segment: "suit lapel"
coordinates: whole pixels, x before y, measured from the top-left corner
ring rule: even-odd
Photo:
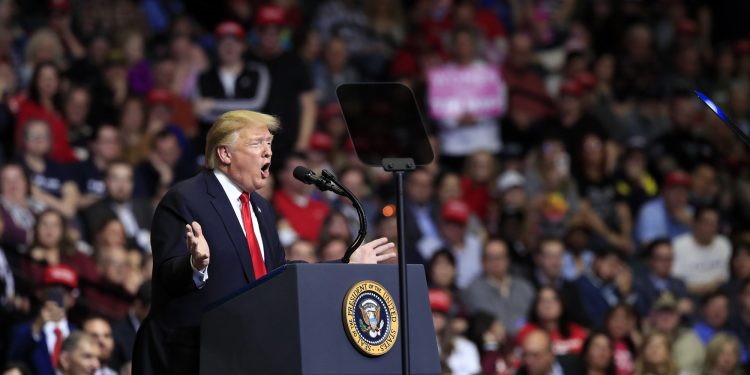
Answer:
[[[217,215],[221,220],[234,247],[235,252],[241,261],[240,263],[246,280],[251,281],[255,279],[251,260],[246,238],[242,229],[230,204],[229,200],[219,182],[213,174],[213,171],[206,171],[207,176],[206,181],[208,194],[211,196],[210,201],[215,210]]]

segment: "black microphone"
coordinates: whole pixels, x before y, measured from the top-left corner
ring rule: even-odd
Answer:
[[[319,190],[324,191],[331,191],[336,194],[346,196],[346,193],[341,189],[330,181],[325,178],[316,175],[314,172],[307,168],[302,166],[297,166],[293,172],[293,176],[298,180],[306,184],[312,184],[316,186]]]

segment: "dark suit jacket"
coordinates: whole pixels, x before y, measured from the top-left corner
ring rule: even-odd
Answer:
[[[133,350],[136,334],[136,329],[131,318],[130,314],[127,316],[113,323],[112,328],[112,333],[115,345],[110,362],[110,367],[117,369],[121,368],[122,365],[132,360]]]
[[[28,321],[20,324],[12,328],[10,339],[10,345],[8,353],[8,361],[19,361],[25,363],[32,369],[35,374],[42,375],[55,375],[55,371],[53,367],[51,358],[44,334],[41,334],[40,340],[36,341],[33,337],[32,332],[32,321]],[[71,332],[75,329],[69,323],[69,331]]]
[[[406,246],[405,253],[407,263],[415,263],[427,265],[430,259],[424,259],[417,247],[417,243],[421,240],[423,234],[419,227],[413,207],[414,203],[410,199],[405,199],[404,208],[404,223],[405,229],[404,233]],[[436,227],[438,226],[437,214],[434,208],[436,204],[432,202],[430,203],[432,214]]]
[[[85,234],[90,241],[93,241],[96,234],[101,225],[111,218],[118,218],[112,207],[114,201],[109,197],[105,197],[92,205],[81,212],[81,216],[84,226]],[[133,213],[138,224],[139,228],[151,229],[152,220],[154,212],[153,207],[150,200],[137,198],[131,201]]]
[[[250,256],[245,235],[225,193],[212,171],[205,171],[176,185],[163,197],[155,212],[151,236],[153,253],[152,300],[150,314],[143,322],[137,334],[133,362],[133,374],[198,374],[199,328],[201,315],[205,308],[255,280]],[[285,263],[285,255],[275,228],[275,220],[271,205],[256,193],[251,193],[250,199],[259,223],[263,243],[266,269],[270,271]],[[209,278],[200,291],[194,284],[189,252],[186,247],[185,225],[193,221],[200,223],[211,253],[208,274]]]
[[[663,292],[671,292],[677,299],[687,297],[687,288],[684,282],[676,278],[670,277],[666,279],[666,290],[660,290],[654,282],[651,273],[647,273],[641,277],[636,277],[634,280],[634,287],[638,297],[636,304],[636,307],[641,316],[647,316],[650,311],[653,304]]]

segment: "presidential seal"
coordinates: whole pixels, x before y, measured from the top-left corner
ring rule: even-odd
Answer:
[[[352,345],[365,355],[374,356],[379,356],[388,352],[395,344],[399,328],[399,320],[395,302],[387,290],[380,284],[373,281],[366,280],[357,283],[351,287],[345,296],[343,306],[343,315],[344,329]]]

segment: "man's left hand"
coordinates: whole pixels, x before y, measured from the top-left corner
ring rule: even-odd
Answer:
[[[362,245],[356,250],[355,250],[350,259],[350,263],[357,264],[374,264],[381,263],[396,257],[396,252],[391,250],[396,246],[385,237],[381,237]]]

